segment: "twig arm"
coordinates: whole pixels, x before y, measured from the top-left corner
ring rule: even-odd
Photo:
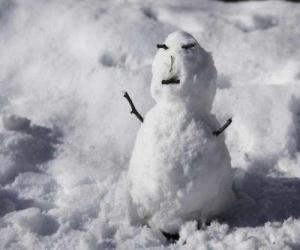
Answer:
[[[131,108],[131,112],[129,113],[133,114],[142,122],[144,121],[143,117],[142,117],[135,107],[132,100],[131,99],[128,93],[126,92],[125,91],[123,97],[126,98],[129,103],[129,104]]]
[[[213,135],[217,136],[216,137],[220,135],[232,122],[232,118],[229,118],[223,126],[217,130],[213,131]]]

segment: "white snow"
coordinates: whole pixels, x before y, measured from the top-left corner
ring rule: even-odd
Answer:
[[[261,1],[225,4],[217,1],[175,0],[156,1],[140,0],[81,1],[1,0],[0,5],[0,201],[0,249],[7,249],[189,249],[195,248],[206,249],[297,249],[300,245],[300,170],[299,116],[300,104],[299,35],[300,5],[282,1]],[[140,114],[144,115],[155,105],[150,93],[151,73],[151,64],[157,51],[156,44],[161,44],[168,34],[180,28],[192,34],[205,50],[211,52],[218,72],[217,90],[212,109],[221,125],[228,117],[233,116],[233,124],[224,132],[234,170],[234,184],[238,194],[237,201],[230,210],[204,229],[196,230],[194,221],[182,226],[180,240],[172,245],[156,230],[144,226],[129,202],[127,172],[134,143],[141,124],[130,112],[128,104],[122,96],[123,89],[129,92]]]

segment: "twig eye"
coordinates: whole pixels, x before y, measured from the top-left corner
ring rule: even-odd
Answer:
[[[157,44],[157,48],[160,49],[161,48],[166,50],[169,48],[164,44]]]
[[[194,47],[196,45],[193,43],[190,44],[182,45],[182,48],[185,49],[189,49]]]

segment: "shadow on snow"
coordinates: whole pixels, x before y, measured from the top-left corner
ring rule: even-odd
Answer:
[[[237,181],[235,185],[235,189],[237,196],[237,201],[219,220],[228,224],[233,227],[252,227],[261,226],[267,222],[272,222],[277,221],[282,222],[290,217],[299,218],[300,216],[300,178],[273,178],[244,172],[242,173],[238,173]]]

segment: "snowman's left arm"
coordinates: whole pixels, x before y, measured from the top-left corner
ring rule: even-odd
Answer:
[[[217,130],[213,131],[213,135],[218,136],[232,123],[232,118],[229,118],[223,126]]]
[[[138,119],[142,122],[144,121],[143,117],[140,114],[135,107],[132,100],[131,99],[128,93],[126,92],[125,91],[123,97],[125,97],[129,103],[131,108],[131,112],[129,113],[134,114],[135,114]]]

